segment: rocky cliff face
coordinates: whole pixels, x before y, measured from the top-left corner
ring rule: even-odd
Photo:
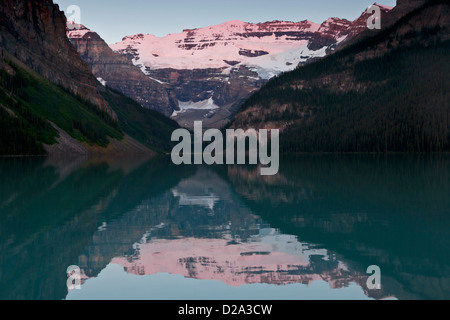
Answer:
[[[232,126],[239,128],[278,128],[286,132],[282,138],[286,151],[369,152],[446,151],[450,148],[448,118],[450,108],[448,96],[450,83],[448,79],[449,66],[448,59],[450,32],[450,7],[448,1],[439,0],[404,2],[387,14],[383,30],[369,30],[325,58],[285,74],[275,79],[244,103]]]
[[[68,38],[84,61],[88,63],[93,73],[100,82],[122,92],[122,93],[136,101],[146,108],[158,111],[168,116],[172,115],[173,110],[177,107],[167,90],[165,85],[148,77],[126,57],[113,51],[98,34],[81,25],[75,25],[68,21],[67,34]]]
[[[8,54],[18,59],[49,80],[62,86],[96,105],[101,109],[106,111],[115,117],[114,113],[99,93],[97,89],[97,83],[90,72],[89,67],[79,56],[65,35],[66,25],[66,19],[63,12],[50,0],[40,0],[36,1],[26,0],[0,0],[0,45],[4,56]]]
[[[387,13],[382,13],[381,22],[383,30],[391,26],[395,23],[401,18],[430,0],[397,0],[397,3],[395,7]],[[368,37],[372,37],[376,30],[362,30],[362,31],[344,43],[343,43],[341,47],[345,47],[353,44],[359,41],[364,38]],[[433,23],[433,20],[428,23]]]

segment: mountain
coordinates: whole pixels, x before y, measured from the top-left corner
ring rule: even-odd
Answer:
[[[450,71],[449,55],[450,51],[450,5],[447,1],[432,0],[428,1],[399,1],[397,6],[385,16],[385,27],[378,31],[367,30],[325,58],[274,78],[245,102],[233,122],[232,127],[243,128],[281,128],[282,150],[292,152],[383,152],[387,151],[412,152],[450,151],[450,81],[448,75]]]
[[[83,60],[89,64],[92,72],[101,83],[117,90],[136,101],[146,108],[155,110],[168,116],[172,114],[171,109],[176,107],[166,90],[165,86],[159,82],[148,77],[126,57],[113,51],[98,34],[88,29],[84,26],[68,21],[67,26],[67,36]]]
[[[2,0],[0,10],[0,155],[25,155],[48,154],[68,155],[77,154],[112,154],[116,155],[133,154],[154,154],[154,150],[169,150],[171,132],[179,126],[175,123],[154,111],[144,109],[137,103],[110,88],[103,87],[94,77],[88,64],[83,61],[66,36],[66,17],[51,0],[25,1]]]
[[[378,265],[382,271],[381,290],[372,290],[380,294],[384,291],[387,295],[401,300],[424,299],[443,299],[450,294],[450,278],[449,255],[441,254],[450,240],[446,235],[450,225],[448,210],[450,203],[448,193],[450,180],[447,175],[450,168],[448,155],[391,155],[387,157],[375,155],[304,154],[281,159],[280,171],[276,177],[262,177],[257,167],[236,166],[225,168],[218,166],[222,177],[228,178],[234,191],[245,201],[245,207],[256,213],[273,227],[311,243],[319,243],[328,249],[346,257],[346,262],[353,270],[358,264],[364,273],[369,265]]]
[[[130,67],[128,63],[120,59],[107,50],[104,43],[96,33],[82,26],[77,29],[69,28],[67,35],[85,61],[89,63],[96,77],[101,78],[109,85],[121,91],[146,107],[170,116],[183,126],[191,128],[194,120],[203,120],[205,127],[224,127],[249,95],[260,88],[272,77],[284,71],[289,71],[313,58],[321,57],[341,43],[352,38],[366,28],[368,13],[364,13],[355,22],[337,18],[331,18],[321,24],[317,24],[308,20],[300,22],[276,21],[255,24],[236,20],[204,28],[186,30],[178,34],[170,34],[162,38],[151,35],[138,34],[126,37],[119,43],[109,45],[114,51],[124,56],[142,71],[151,81],[144,87],[151,88],[150,92],[129,89],[136,87],[135,70]],[[133,74],[130,80],[125,77],[120,77],[120,73]],[[151,94],[159,84],[161,89],[158,95]],[[390,7],[381,6],[383,15],[389,11]],[[162,87],[168,92],[164,98]],[[145,83],[139,79],[138,87]]]
[[[60,85],[90,102],[107,112],[114,118],[114,114],[97,90],[97,84],[90,71],[89,67],[80,57],[65,36],[66,20],[65,16],[51,0],[42,1],[30,1],[0,0],[0,41],[2,57],[8,53],[45,78],[56,84]]]

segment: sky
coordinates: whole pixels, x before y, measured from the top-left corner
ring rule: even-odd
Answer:
[[[53,0],[59,5],[61,10],[66,12],[66,16],[70,17],[72,13],[67,12],[68,6],[75,5],[80,8],[80,22],[88,28],[96,32],[109,44],[120,42],[123,37],[140,33],[164,36],[170,33],[179,33],[186,29],[200,28],[221,23],[232,20],[238,20],[256,23],[277,20],[295,21],[310,20],[317,23],[321,23],[330,17],[337,17],[352,20],[356,19],[370,5],[376,0],[236,0],[115,0]],[[378,3],[389,6],[395,6],[396,0],[377,0]]]

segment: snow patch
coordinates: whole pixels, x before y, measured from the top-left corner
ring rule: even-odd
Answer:
[[[208,99],[196,102],[188,101],[189,102],[178,101],[180,110],[176,111],[175,110],[171,116],[171,118],[175,117],[179,114],[183,113],[187,110],[214,110],[220,108],[215,103],[212,97]]]
[[[106,86],[107,82],[103,79],[100,77],[96,79],[104,86]]]

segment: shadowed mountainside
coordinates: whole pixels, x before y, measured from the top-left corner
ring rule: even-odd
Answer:
[[[450,151],[450,81],[448,76],[450,69],[448,57],[450,53],[450,6],[447,1],[431,0],[425,2],[419,1],[403,2],[385,16],[393,21],[380,31],[368,31],[357,41],[314,63],[309,64],[275,78],[246,101],[234,121],[232,127],[279,128],[283,131],[281,138],[282,150],[286,152],[395,152],[419,152]]]
[[[124,156],[140,154],[154,155],[156,151],[168,151],[171,145],[170,138],[171,132],[179,125],[154,111],[144,109],[136,102],[111,89],[103,87],[93,76],[87,63],[82,60],[66,36],[66,17],[51,0],[27,1],[1,0],[0,12],[0,155],[42,155],[47,154],[72,155],[109,154]]]

